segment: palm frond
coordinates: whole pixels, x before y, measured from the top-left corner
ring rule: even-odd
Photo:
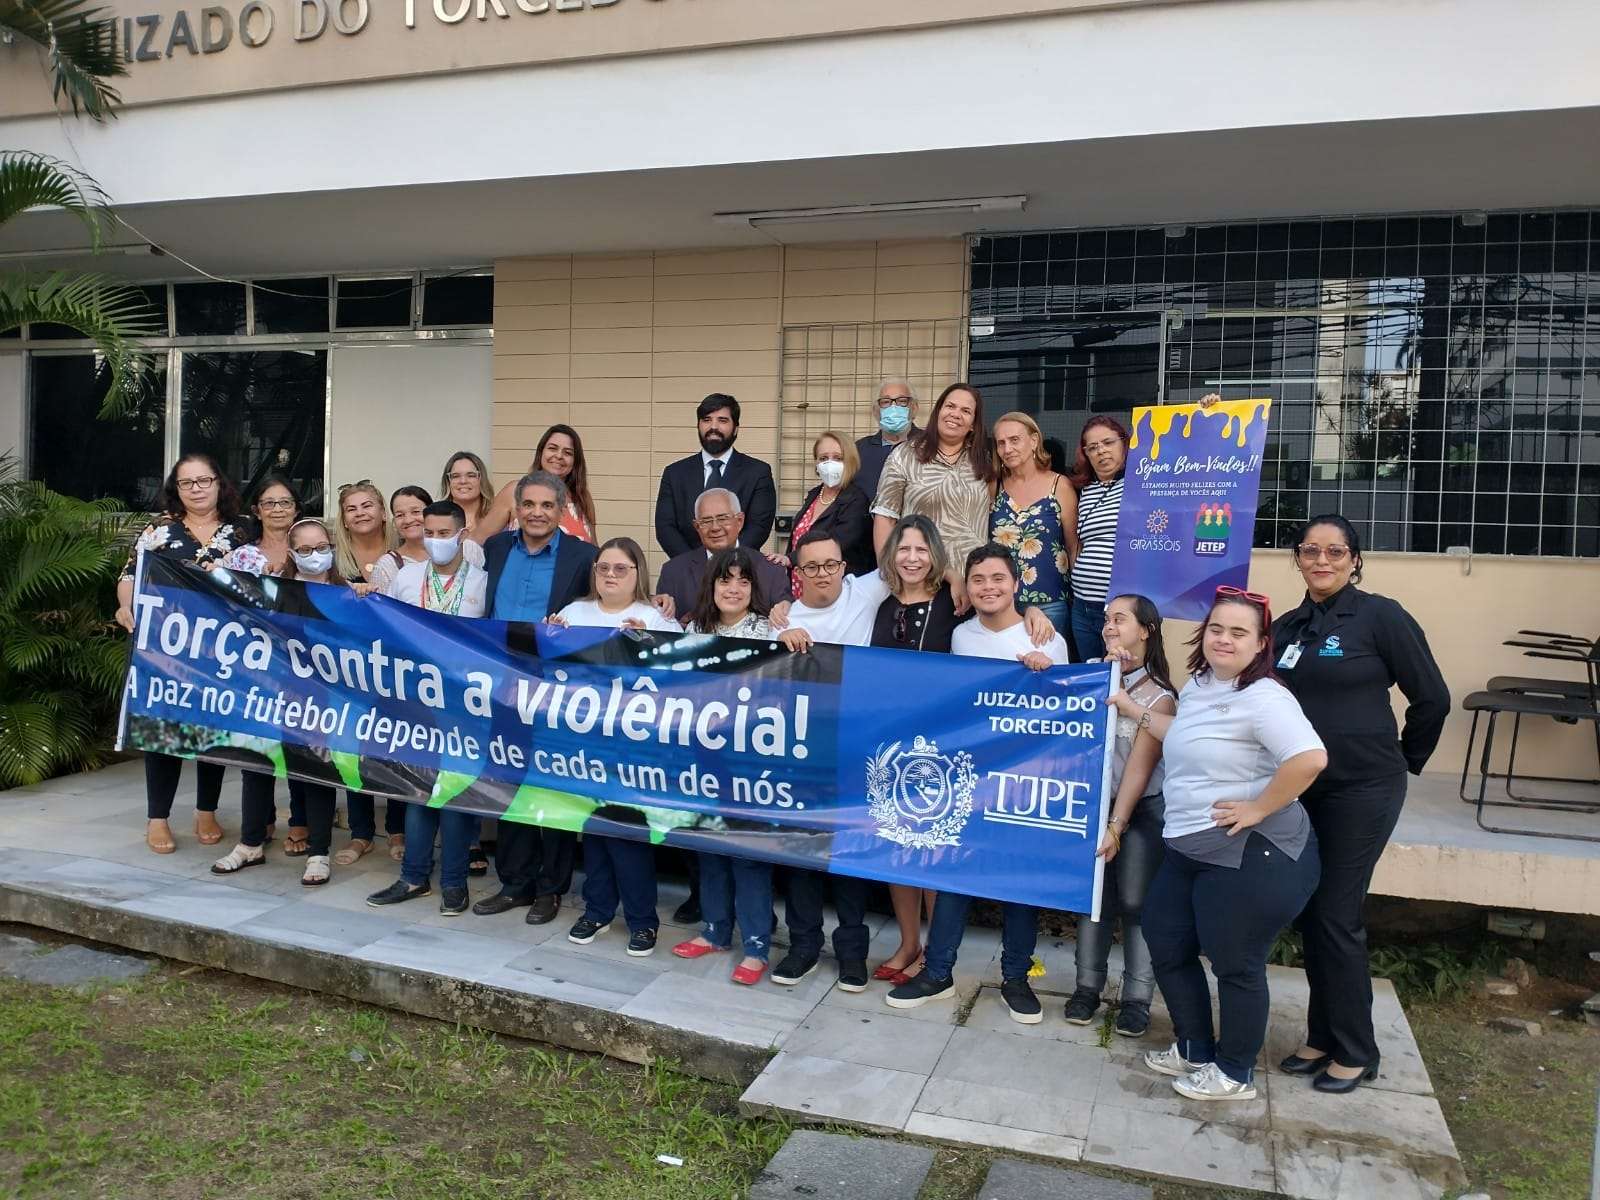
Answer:
[[[152,311],[141,292],[100,274],[57,271],[41,275],[0,276],[0,333],[27,323],[55,323],[73,328],[95,343],[112,375],[100,415],[105,419],[120,417],[137,406],[151,386],[153,356],[135,340],[157,333]]]
[[[91,5],[91,0],[0,0],[0,33],[9,41],[19,38],[31,42],[45,53],[53,78],[53,97],[57,103],[65,96],[76,115],[82,112],[99,121],[115,115],[114,109],[122,98],[108,80],[128,73],[117,34],[117,17],[109,8]]]
[[[97,182],[70,164],[45,155],[20,151],[0,152],[0,226],[27,209],[38,207],[58,208],[74,216],[88,230],[92,247],[99,248],[109,215],[109,198]],[[5,26],[0,17],[0,29]]]

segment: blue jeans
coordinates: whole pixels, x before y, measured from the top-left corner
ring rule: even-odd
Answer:
[[[480,817],[450,808],[433,808],[421,803],[403,805],[405,821],[405,849],[401,867],[401,879],[413,887],[427,884],[432,871],[435,835],[440,837],[440,888],[457,888],[467,886],[469,850],[478,835]]]
[[[1105,605],[1075,598],[1070,601],[1070,637],[1076,656],[1076,661],[1083,662],[1104,656],[1105,650],[1102,634],[1105,622]]]
[[[1070,601],[1065,599],[1056,601],[1034,605],[1045,615],[1057,632],[1070,641],[1070,614],[1071,608]]]
[[[952,976],[958,949],[965,931],[967,914],[974,899],[970,896],[940,891],[937,897],[930,923],[924,971],[932,979],[947,979]],[[1037,939],[1037,910],[1030,906],[1005,901],[1002,905],[1002,949],[1001,962],[1003,979],[1025,978],[1031,966]]]
[[[352,840],[376,841],[375,798],[369,794],[358,792],[346,792],[349,831]],[[413,806],[399,800],[390,799],[386,801],[385,822],[385,833],[389,835],[404,833],[407,827],[406,809]]]
[[[582,840],[585,876],[582,891],[585,907],[584,917],[601,925],[609,924],[615,916],[620,902],[629,933],[658,929],[656,873],[653,847],[647,842],[585,834]]]
[[[742,933],[744,955],[766,961],[769,955],[773,918],[772,864],[764,862],[709,853],[698,854],[701,908],[704,919],[703,938],[715,947],[731,946],[735,918]]]
[[[1165,854],[1162,836],[1164,805],[1160,794],[1142,798],[1132,815],[1117,855],[1106,867],[1102,896],[1102,918],[1098,921],[1080,918],[1077,932],[1076,955],[1076,987],[1099,994],[1106,987],[1113,926],[1121,918],[1124,967],[1121,991],[1122,1002],[1150,1003],[1156,986],[1148,947],[1142,929],[1142,912],[1149,886]]]
[[[1265,1040],[1270,1006],[1265,964],[1276,935],[1301,912],[1320,880],[1320,859],[1314,834],[1296,862],[1260,834],[1250,832],[1239,869],[1200,862],[1169,847],[1145,898],[1144,926],[1157,982],[1172,1017],[1179,1051],[1190,1063],[1214,1062],[1232,1080],[1248,1084]],[[1217,983],[1221,1022],[1219,1038],[1213,1025],[1211,999],[1200,955],[1209,958]]]

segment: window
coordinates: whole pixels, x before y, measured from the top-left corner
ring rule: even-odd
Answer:
[[[245,497],[252,494],[264,476],[274,473],[287,476],[301,493],[309,515],[322,511],[327,375],[326,349],[275,351],[189,352],[182,356],[181,452],[204,451],[214,455]]]
[[[493,325],[494,280],[492,274],[455,274],[425,279],[424,285],[422,323],[424,327],[488,327]]]
[[[140,398],[130,413],[109,421],[98,415],[110,381],[109,370],[93,354],[31,354],[28,364],[30,475],[59,492],[88,499],[107,497],[118,500],[131,511],[147,512],[156,509],[164,471],[166,386],[164,360],[158,358],[155,371],[147,379]]]
[[[410,275],[367,279],[341,279],[337,281],[337,325],[339,329],[411,328],[415,283]]]
[[[176,284],[172,289],[176,336],[241,335],[246,333],[246,295],[244,285],[231,283],[205,282]]]
[[[1461,544],[1481,553],[1598,556],[1600,544],[1600,215],[1584,212],[1490,214],[1486,221],[1441,216],[1254,222],[1157,230],[1086,231],[980,239],[973,252],[973,324],[994,334],[971,339],[973,373],[1000,411],[1012,404],[1057,425],[1070,446],[1087,411],[1121,410],[1141,392],[1184,403],[1213,390],[1230,397],[1274,397],[1255,538],[1260,546],[1288,545],[1298,521],[1316,512],[1343,511],[1376,549],[1436,552]],[[1161,385],[1148,385],[1134,338],[1162,332],[1158,314],[1175,308],[1184,320],[1160,337]],[[1083,354],[1085,339],[1121,324],[1115,338]]]
[[[275,279],[255,282],[252,286],[254,309],[254,332],[258,334],[303,333],[327,332],[329,325],[329,279],[324,277],[293,279]]]

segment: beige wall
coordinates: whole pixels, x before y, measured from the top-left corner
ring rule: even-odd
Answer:
[[[1582,674],[1567,664],[1523,657],[1522,651],[1500,645],[1520,629],[1548,629],[1593,637],[1600,632],[1600,561],[1479,556],[1467,575],[1462,560],[1436,555],[1385,553],[1366,556],[1364,588],[1397,599],[1421,624],[1452,693],[1453,710],[1443,738],[1427,769],[1460,773],[1471,717],[1461,712],[1460,701],[1498,674],[1580,679]],[[1528,720],[1518,757],[1520,771],[1548,775],[1597,775],[1594,725],[1564,726],[1542,719]],[[1304,589],[1287,551],[1256,551],[1252,558],[1251,587],[1272,597],[1275,614],[1299,604]],[[1176,672],[1189,652],[1184,642],[1196,627],[1190,622],[1168,622],[1166,644]],[[1503,720],[1495,738],[1504,748],[1510,727]],[[1397,714],[1403,714],[1405,703],[1397,690],[1393,694]],[[1496,769],[1504,769],[1504,754],[1499,754]]]
[[[665,465],[697,450],[693,408],[710,391],[731,392],[743,406],[738,448],[773,463],[778,459],[783,328],[816,323],[883,323],[886,341],[907,321],[959,319],[965,311],[965,249],[962,239],[629,255],[502,260],[496,264],[494,395],[492,469],[500,485],[525,471],[538,438],[551,422],[569,422],[583,435],[602,536],[632,535],[650,552],[653,571],[662,561],[651,530],[657,482]],[[787,442],[804,440],[804,412],[786,415]],[[863,411],[877,381],[858,383]]]

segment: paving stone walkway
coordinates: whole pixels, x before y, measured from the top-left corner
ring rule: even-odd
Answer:
[[[398,875],[381,848],[316,890],[299,886],[300,863],[271,850],[269,865],[221,879],[208,872],[222,847],[200,847],[189,830],[190,796],[181,794],[173,823],[180,851],[157,857],[144,847],[142,766],[134,763],[0,795],[0,917],[100,941],[639,1062],[664,1055],[708,1076],[750,1084],[741,1101],[749,1112],[779,1111],[801,1121],[850,1123],[864,1128],[1319,1200],[1357,1196],[1436,1200],[1463,1178],[1457,1153],[1393,987],[1377,980],[1376,1009],[1384,1070],[1377,1083],[1345,1098],[1321,1096],[1305,1082],[1262,1069],[1253,1103],[1200,1105],[1183,1099],[1137,1061],[1143,1050],[1170,1038],[1170,1024],[1158,1004],[1150,1037],[1136,1042],[1112,1036],[1104,1025],[1068,1026],[1060,1013],[1073,979],[1073,942],[1043,939],[1045,1022],[1031,1027],[1013,1023],[998,997],[998,931],[969,929],[957,966],[958,997],[905,1012],[885,1007],[880,984],[854,996],[834,989],[832,962],[796,988],[734,986],[727,955],[685,963],[667,949],[694,931],[670,925],[682,891],[662,886],[660,949],[649,959],[629,959],[615,930],[586,948],[567,943],[571,905],[550,925],[528,926],[520,909],[494,917],[442,917],[433,898],[376,911],[364,899]],[[1272,969],[1272,1027],[1262,1066],[1293,1050],[1303,1024],[1306,990],[1303,972]],[[891,952],[896,937],[873,915],[873,962]],[[221,820],[237,831],[236,776],[230,773]],[[489,894],[493,880],[473,880],[474,895]]]

